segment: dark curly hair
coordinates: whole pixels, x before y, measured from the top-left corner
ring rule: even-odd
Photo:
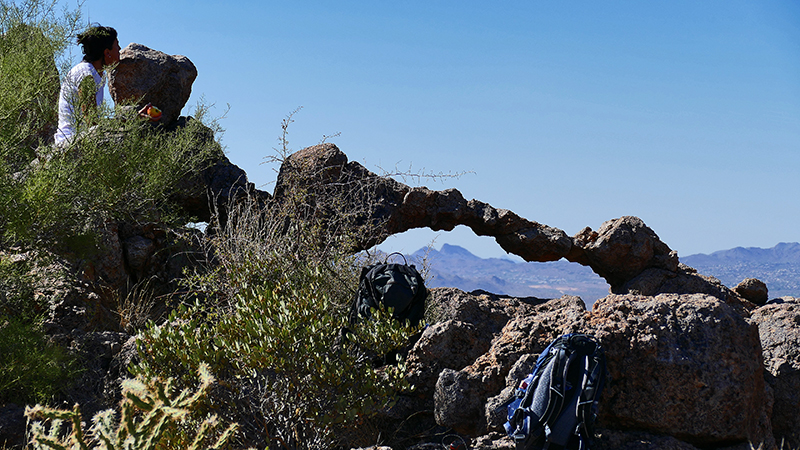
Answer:
[[[102,59],[104,55],[104,50],[112,48],[117,38],[117,32],[114,28],[102,26],[98,24],[93,24],[84,32],[77,35],[77,43],[83,46],[84,61],[93,62]]]

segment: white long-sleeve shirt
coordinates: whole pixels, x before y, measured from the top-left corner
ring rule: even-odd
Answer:
[[[74,126],[77,115],[82,113],[77,107],[77,101],[79,97],[79,88],[81,81],[90,76],[94,79],[96,87],[96,103],[98,107],[103,103],[104,95],[104,81],[92,64],[86,61],[82,61],[70,70],[62,84],[59,97],[58,110],[59,115],[58,128],[54,136],[55,142],[58,145],[65,143],[72,139],[75,133]]]

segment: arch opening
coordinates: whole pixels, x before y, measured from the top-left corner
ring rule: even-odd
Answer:
[[[467,226],[459,225],[449,232],[425,229],[414,229],[392,236],[377,247],[378,251],[385,254],[399,252],[406,256],[409,262],[424,270],[428,287],[452,287],[468,292],[482,290],[496,294],[517,297],[558,298],[564,295],[579,296],[590,309],[595,301],[608,295],[609,284],[589,267],[561,259],[553,262],[526,262],[516,255],[506,253],[491,237],[477,236]]]

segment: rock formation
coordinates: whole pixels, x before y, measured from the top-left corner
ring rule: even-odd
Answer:
[[[765,283],[760,280],[753,278],[747,278],[734,287],[734,291],[742,297],[758,305],[764,305],[768,300],[768,289]]]
[[[374,426],[396,448],[432,448],[433,435],[458,433],[473,448],[514,448],[502,431],[504,404],[546,345],[561,334],[580,331],[596,336],[606,351],[611,378],[601,399],[597,449],[748,449],[750,443],[770,450],[776,448],[775,438],[800,446],[798,411],[800,407],[800,299],[780,298],[757,308],[767,291],[756,279],[731,289],[679,262],[678,257],[642,220],[630,215],[603,223],[597,231],[587,228],[572,237],[558,229],[533,222],[476,200],[465,200],[457,190],[434,191],[410,186],[371,173],[329,143],[300,150],[284,162],[273,195],[255,190],[242,170],[223,157],[178,188],[174,196],[185,210],[210,221],[213,207],[224,211],[226,202],[252,198],[270,214],[281,214],[281,206],[294,201],[306,209],[305,216],[325,220],[346,218],[364,234],[357,247],[370,247],[393,234],[417,227],[448,230],[466,224],[478,234],[495,237],[501,247],[530,261],[550,261],[562,258],[590,267],[609,282],[612,292],[587,311],[580,298],[567,296],[556,299],[517,298],[445,288],[431,289],[430,308],[435,319],[407,355],[405,371],[415,390],[401,393],[395,406],[382,410]],[[79,284],[44,286],[39,291],[59,297],[45,326],[49,334],[85,356],[93,375],[78,397],[89,400],[105,396],[133,355],[132,342],[117,317],[109,318],[105,293],[148,278],[168,289],[182,269],[202,258],[201,250],[160,224],[104,223],[100,226],[105,252],[52,271],[78,273]],[[7,414],[17,413],[14,405],[0,405],[0,440]],[[7,437],[19,434],[19,422],[9,426]]]
[[[613,292],[618,294],[701,293],[717,296],[734,305],[744,314],[756,306],[714,279],[696,274],[690,267],[680,265],[677,255],[641,219],[629,216],[607,221],[596,232],[587,227],[571,238],[562,230],[522,218],[510,211],[496,208],[477,200],[465,200],[458,190],[433,191],[423,187],[413,188],[370,172],[357,162],[352,162],[334,145],[329,143],[306,148],[290,156],[283,164],[275,187],[275,200],[280,201],[300,188],[306,191],[321,215],[341,215],[343,210],[352,215],[354,226],[361,227],[359,249],[368,248],[381,242],[389,236],[415,228],[426,227],[436,230],[451,230],[458,225],[466,225],[479,235],[493,237],[503,249],[528,261],[548,262],[563,258],[589,267],[608,282]]]
[[[703,294],[662,294],[652,297],[611,295],[597,302],[588,318],[584,331],[597,337],[605,349],[612,381],[604,395],[600,413],[604,426],[620,429],[637,429],[669,435],[698,446],[743,442],[771,442],[769,398],[765,388],[758,329],[720,299]]]
[[[786,448],[800,448],[800,299],[788,297],[773,300],[753,313],[752,320],[758,326],[763,350],[763,363],[766,370],[767,382],[772,388],[774,399],[772,418],[776,441],[785,441]]]
[[[171,56],[140,44],[132,43],[120,51],[120,60],[115,70],[110,74],[109,91],[116,105],[133,103],[140,108],[150,102],[162,110],[161,124],[168,125],[177,120],[190,96],[192,84],[197,76],[197,71],[194,65],[187,57],[180,55]]]

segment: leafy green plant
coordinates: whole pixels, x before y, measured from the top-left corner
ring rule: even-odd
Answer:
[[[12,402],[20,404],[36,402],[49,402],[70,383],[79,370],[75,361],[65,350],[48,342],[44,334],[36,323],[9,316],[0,315],[0,402]]]
[[[380,408],[390,405],[397,390],[406,388],[399,367],[389,367],[377,372],[372,366],[371,354],[386,352],[403,341],[409,330],[390,320],[390,314],[377,312],[375,319],[356,328],[347,342],[338,334],[346,324],[346,315],[335,313],[328,293],[315,280],[323,275],[318,271],[309,270],[307,282],[298,285],[285,279],[274,284],[244,287],[236,297],[234,310],[229,314],[212,313],[198,306],[176,310],[164,325],[152,327],[143,333],[138,346],[144,361],[134,370],[142,374],[165,373],[185,376],[190,368],[202,361],[224,374],[224,380],[237,384],[240,390],[249,391],[254,386],[270,386],[259,391],[259,397],[246,399],[256,402],[254,406],[272,425],[267,431],[292,449],[317,432],[331,439],[336,425],[351,425]],[[370,348],[373,353],[364,352],[362,348]]]
[[[35,157],[34,148],[54,131],[53,126],[57,120],[55,107],[59,91],[59,72],[66,73],[68,61],[64,53],[80,26],[81,10],[57,10],[57,0],[26,0],[17,2],[0,0],[0,156],[6,163],[3,169],[17,169]]]
[[[215,381],[207,366],[201,364],[198,370],[200,384],[196,391],[185,389],[176,393],[171,379],[164,381],[158,378],[145,379],[141,378],[124,381],[122,387],[123,400],[121,406],[121,416],[117,423],[115,410],[107,410],[96,414],[92,420],[93,424],[87,436],[78,404],[71,410],[63,410],[44,407],[40,405],[26,408],[25,416],[34,421],[31,427],[31,445],[36,450],[52,449],[57,450],[71,448],[107,450],[147,450],[171,448],[190,449],[223,449],[239,427],[236,423],[219,432],[219,418],[214,415],[206,415],[202,421],[194,421],[191,416]],[[65,426],[70,428],[68,433],[64,433]],[[44,423],[49,420],[49,429]]]
[[[6,233],[18,240],[48,244],[67,241],[72,237],[81,236],[97,222],[110,219],[147,220],[178,223],[185,220],[172,206],[170,199],[178,182],[190,173],[201,170],[213,157],[222,155],[218,143],[207,135],[205,126],[199,121],[189,120],[186,126],[167,132],[137,120],[121,122],[112,118],[104,118],[88,133],[64,151],[58,151],[46,162],[30,170],[23,182],[16,184],[16,191],[4,212]]]
[[[12,316],[31,321],[42,312],[45,305],[35,301],[34,296],[33,278],[29,271],[29,263],[23,258],[15,260],[9,255],[0,254],[0,316]]]
[[[331,448],[347,429],[352,429],[379,410],[392,404],[397,391],[409,388],[402,377],[402,365],[375,368],[374,361],[380,356],[405,344],[407,338],[417,330],[391,320],[389,311],[376,311],[373,319],[353,326],[348,318],[362,260],[350,251],[346,235],[334,236],[308,213],[307,203],[287,201],[264,206],[252,201],[230,204],[225,226],[215,228],[209,243],[215,266],[189,279],[188,286],[196,300],[179,308],[161,325],[153,324],[139,336],[138,347],[142,361],[133,372],[145,375],[164,373],[188,384],[196,364],[207,363],[236,393],[237,413],[251,417],[246,422],[263,424],[255,432],[266,434],[266,443],[284,448]]]

